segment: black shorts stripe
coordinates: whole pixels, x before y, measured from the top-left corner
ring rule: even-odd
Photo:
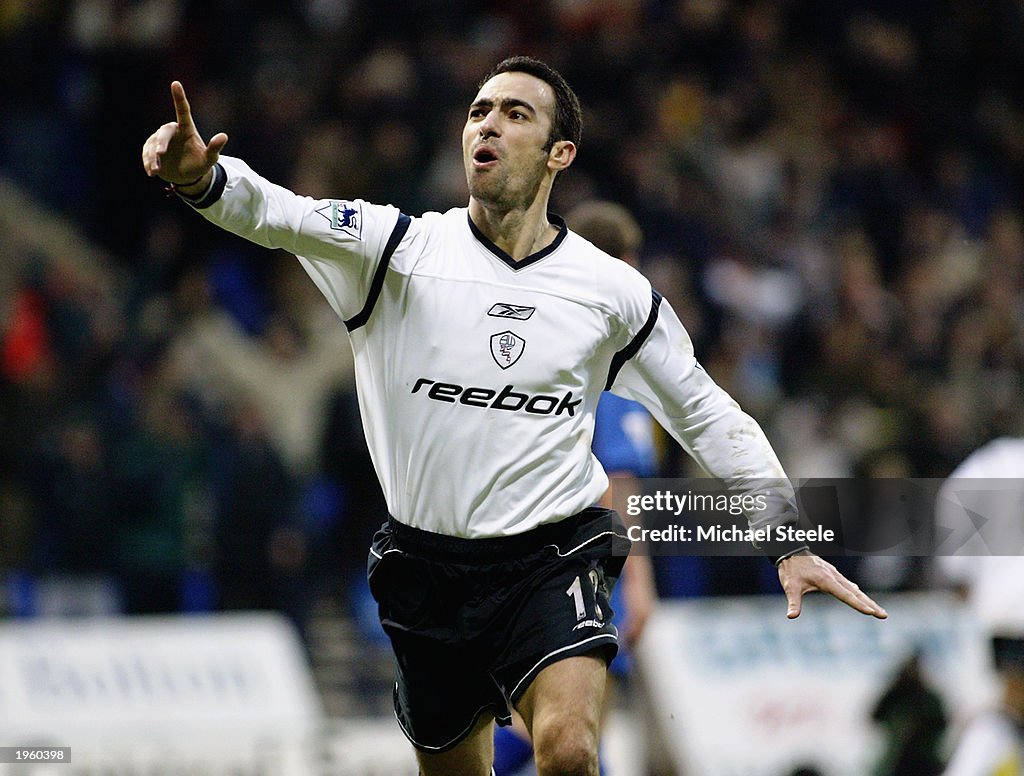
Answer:
[[[396,708],[394,712],[395,717],[402,732],[413,746],[420,751],[436,753],[448,751],[466,738],[476,725],[480,715],[486,712],[494,712],[489,703],[485,704],[472,716],[472,720],[466,728],[454,736],[450,740],[438,745],[430,745],[417,740]],[[501,716],[495,715],[495,719],[499,725],[507,727],[511,724],[511,713]]]
[[[652,331],[657,321],[662,297],[660,293],[652,288],[652,303],[649,315],[644,325],[629,343],[613,357],[608,376],[604,390],[610,390],[623,365],[638,352]]]
[[[540,672],[545,668],[561,659],[590,653],[602,647],[613,646],[618,647],[618,633],[601,633],[583,640],[579,642],[562,647],[547,654],[530,668],[514,686],[509,695],[510,700],[514,703],[520,699],[525,691]]]
[[[398,220],[381,255],[374,273],[366,301],[361,311],[353,317],[345,321],[346,328],[350,332],[366,324],[371,314],[383,287],[386,272],[392,256],[408,230],[412,220],[410,216],[400,212]]]

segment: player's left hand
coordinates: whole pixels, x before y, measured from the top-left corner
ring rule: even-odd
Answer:
[[[800,615],[803,594],[816,590],[830,594],[860,612],[881,619],[887,618],[887,612],[856,585],[840,573],[832,564],[813,554],[798,554],[789,557],[780,562],[778,568],[779,578],[788,600],[787,618],[794,619]]]

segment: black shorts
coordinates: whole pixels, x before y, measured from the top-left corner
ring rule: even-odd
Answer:
[[[394,697],[396,716],[406,736],[421,751],[442,752],[455,746],[469,734],[480,715],[490,711],[501,725],[511,724],[511,709],[541,669],[563,658],[597,651],[609,662],[617,652],[617,633],[609,598],[630,547],[622,521],[615,511],[594,507],[570,518],[515,536],[490,539],[464,539],[423,531],[389,519],[375,535],[368,561],[369,586],[378,603],[381,622],[392,643],[398,669]]]

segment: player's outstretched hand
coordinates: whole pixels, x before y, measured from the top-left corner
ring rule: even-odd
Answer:
[[[788,600],[787,618],[793,619],[800,615],[802,598],[805,593],[816,590],[830,594],[860,612],[883,620],[888,616],[885,610],[860,590],[858,586],[841,574],[832,564],[813,554],[797,554],[781,561],[778,568],[779,578]]]
[[[178,81],[173,81],[170,88],[177,120],[163,125],[146,140],[142,150],[142,161],[146,174],[151,177],[157,176],[164,180],[177,185],[197,183],[213,167],[229,137],[223,132],[213,135],[208,144],[204,142],[193,121],[189,104],[182,84]]]

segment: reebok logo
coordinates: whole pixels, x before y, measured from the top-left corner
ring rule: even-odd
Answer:
[[[513,385],[507,385],[499,391],[489,388],[469,387],[419,378],[410,393],[415,394],[423,390],[428,399],[450,403],[458,403],[468,406],[516,412],[521,411],[541,415],[560,415],[564,412],[569,416],[574,416],[576,407],[581,403],[582,399],[573,400],[572,391],[567,392],[561,398],[548,395],[530,395],[515,391]]]
[[[528,306],[517,305],[506,303],[495,303],[489,310],[487,315],[494,317],[505,318],[510,318],[520,320],[527,320],[532,316],[536,308]]]

